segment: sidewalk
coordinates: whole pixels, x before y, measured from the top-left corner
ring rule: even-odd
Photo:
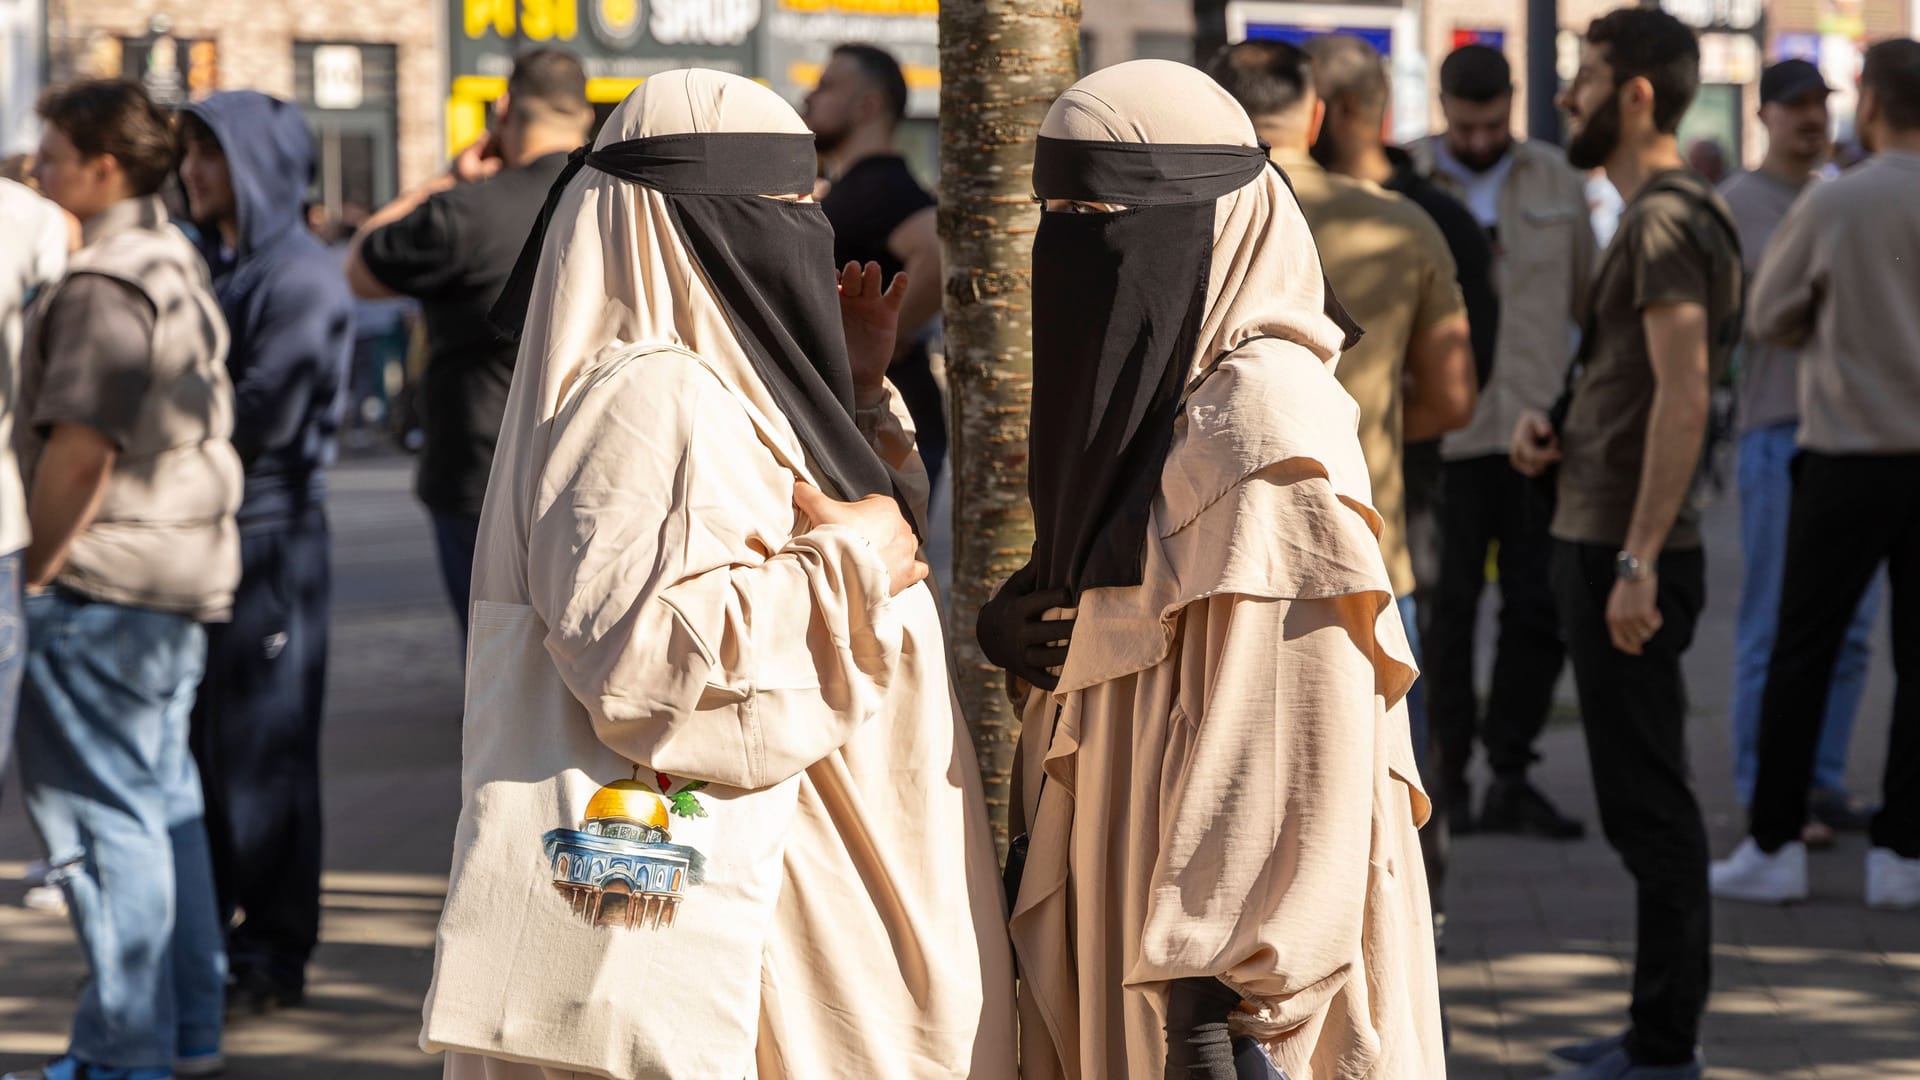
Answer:
[[[439,1075],[438,1062],[415,1047],[437,913],[444,891],[458,791],[459,643],[441,591],[424,516],[409,498],[406,462],[383,459],[348,462],[333,475],[337,594],[324,763],[328,820],[324,935],[306,1007],[233,1022],[227,1046],[237,1080],[425,1080]],[[1632,921],[1629,880],[1598,836],[1579,729],[1563,724],[1548,731],[1538,778],[1565,807],[1585,817],[1595,837],[1574,846],[1476,836],[1456,843],[1443,986],[1453,1026],[1452,1076],[1460,1080],[1531,1080],[1547,1047],[1623,1025]],[[1723,905],[1716,911],[1716,993],[1706,1035],[1709,1075],[1722,1080],[1885,1080],[1920,1076],[1920,914],[1867,913],[1859,904],[1863,844],[1850,836],[1833,852],[1814,856],[1816,902],[1784,910]],[[65,920],[21,909],[19,873],[37,851],[10,779],[0,809],[0,1071],[30,1065],[60,1051],[81,962]],[[1724,714],[1738,558],[1729,506],[1716,509],[1709,530],[1712,600],[1689,663],[1695,676],[1694,757],[1718,852],[1728,850],[1739,831],[1727,776]],[[1853,784],[1862,793],[1877,791],[1891,688],[1884,662],[1877,665],[1856,734]]]

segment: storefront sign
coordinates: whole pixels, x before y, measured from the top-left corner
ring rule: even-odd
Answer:
[[[1753,31],[1761,25],[1765,12],[1764,0],[1664,0],[1661,6],[1684,23],[1701,30]]]
[[[446,126],[449,154],[457,153],[485,131],[490,106],[503,93],[516,53],[541,45],[559,45],[578,56],[587,72],[589,100],[602,107],[621,101],[643,78],[665,71],[699,66],[746,75],[758,74],[755,37],[761,32],[763,0],[453,0],[449,4],[448,64],[451,77]]]
[[[1504,51],[1506,31],[1496,29],[1470,29],[1457,27],[1452,33],[1451,48],[1456,50],[1471,45],[1480,45],[1499,51]]]
[[[359,108],[364,100],[364,80],[361,48],[353,45],[319,45],[312,50],[313,85],[312,102],[316,108],[338,110]]]
[[[154,102],[165,107],[176,107],[207,96],[217,88],[217,44],[210,40],[177,38],[165,32],[147,37],[117,39],[121,77],[140,82]]]
[[[937,8],[935,0],[772,0],[760,44],[760,75],[795,105],[817,82],[834,46],[852,41],[884,48],[900,62],[908,89],[907,115],[911,118],[936,118],[938,111],[939,75]]]

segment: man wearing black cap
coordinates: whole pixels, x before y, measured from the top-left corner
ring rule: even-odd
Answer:
[[[1920,697],[1912,686],[1920,661],[1915,582],[1920,576],[1920,345],[1920,198],[1920,41],[1896,39],[1874,45],[1864,57],[1855,127],[1873,158],[1800,197],[1782,221],[1753,283],[1746,328],[1756,340],[1800,347],[1800,423],[1780,598],[1779,627],[1762,697],[1758,763],[1746,842],[1711,870],[1712,892],[1721,899],[1776,903],[1807,899],[1811,887],[1807,853],[1798,834],[1807,819],[1820,722],[1848,625],[1881,565],[1887,565],[1893,614],[1891,649],[1897,674],[1880,809],[1871,824],[1864,890],[1868,907],[1920,910]]]
[[[1752,802],[1757,767],[1761,700],[1777,625],[1785,559],[1792,462],[1800,416],[1796,386],[1798,349],[1764,344],[1749,336],[1740,343],[1738,384],[1739,484],[1744,564],[1736,633],[1736,662],[1731,711],[1735,788],[1743,806]],[[1767,153],[1759,169],[1732,178],[1719,188],[1737,224],[1748,274],[1756,273],[1775,230],[1814,175],[1827,149],[1830,89],[1817,68],[1804,60],[1786,60],[1768,67],[1762,75],[1760,118],[1768,133]],[[1849,738],[1866,679],[1878,589],[1862,600],[1846,636],[1826,702],[1810,804],[1810,839],[1830,839],[1830,828],[1864,828],[1864,816],[1851,806],[1844,785]]]

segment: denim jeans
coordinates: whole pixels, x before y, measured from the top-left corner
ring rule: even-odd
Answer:
[[[468,626],[473,563],[477,546],[478,519],[432,510],[430,514],[443,581],[451,604],[455,609],[464,647]]]
[[[66,592],[52,591],[27,597],[28,661],[17,740],[27,810],[54,867],[49,880],[62,886],[90,975],[76,1007],[69,1052],[87,1063],[122,1068],[170,1067],[179,1054],[208,1052],[220,1046],[225,974],[198,775],[188,748],[189,713],[204,663],[205,637],[200,626],[184,616],[93,601]]]
[[[1429,734],[1424,677],[1416,679],[1406,696],[1409,723],[1416,766],[1420,771],[1424,782],[1427,776],[1427,763]],[[1406,637],[1416,665],[1420,663],[1421,645],[1418,627],[1417,609],[1414,594],[1398,598],[1397,605],[1405,630]]]
[[[307,963],[318,939],[321,900],[322,840],[320,733],[327,654],[331,541],[323,503],[303,503],[283,517],[241,523],[241,576],[230,623],[209,626],[206,670],[193,711],[191,745],[203,787],[221,924],[228,927],[228,964],[238,980],[261,974],[283,991],[303,990]],[[234,925],[236,908],[245,915]]]
[[[12,746],[22,678],[26,662],[26,631],[22,610],[22,552],[0,555],[0,777],[4,777]]]
[[[1740,438],[1738,469],[1744,566],[1736,633],[1735,679],[1730,709],[1736,791],[1743,806],[1751,804],[1757,774],[1761,705],[1777,630],[1785,563],[1797,424],[1789,423],[1749,431]],[[1851,731],[1865,687],[1871,653],[1871,639],[1883,588],[1877,577],[1859,604],[1834,667],[1816,754],[1813,786],[1824,789],[1843,789]]]

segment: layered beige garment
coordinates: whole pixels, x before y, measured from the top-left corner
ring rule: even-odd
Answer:
[[[561,197],[546,241],[482,522],[475,572],[461,819],[421,1045],[448,1051],[449,1077],[1007,1077],[1013,1075],[1011,967],[981,784],[951,691],[935,598],[924,584],[889,598],[886,568],[865,540],[841,527],[809,527],[791,508],[795,479],[820,482],[679,238],[660,194],[587,168]],[[619,884],[562,895],[540,838],[551,829],[592,856],[600,841],[564,832],[575,820],[625,833],[671,827],[671,842],[701,851],[706,873],[662,923],[659,906],[640,908],[640,926],[608,925],[607,913],[635,910]],[[601,143],[683,132],[807,130],[779,97],[745,79],[694,70],[654,76],[611,116]],[[918,473],[909,434],[883,416],[863,424],[895,470]],[[670,816],[646,789],[690,782],[708,817]]]
[[[1279,179],[1271,173],[1218,200],[1208,308],[1191,384],[1154,503],[1142,585],[1087,591],[1057,693],[1030,693],[1023,710],[1020,789],[1032,847],[1011,927],[1020,968],[1023,1078],[1158,1078],[1164,1069],[1166,984],[1179,978],[1217,976],[1245,998],[1235,1029],[1258,1039],[1291,1080],[1444,1078],[1431,924],[1416,831],[1430,810],[1414,766],[1403,697],[1415,674],[1380,551],[1354,404],[1332,374],[1341,333],[1324,316],[1318,257],[1301,214]],[[1084,80],[1056,104],[1041,132],[1060,138],[1253,146],[1255,136],[1243,112],[1210,83],[1176,64],[1123,63]]]

